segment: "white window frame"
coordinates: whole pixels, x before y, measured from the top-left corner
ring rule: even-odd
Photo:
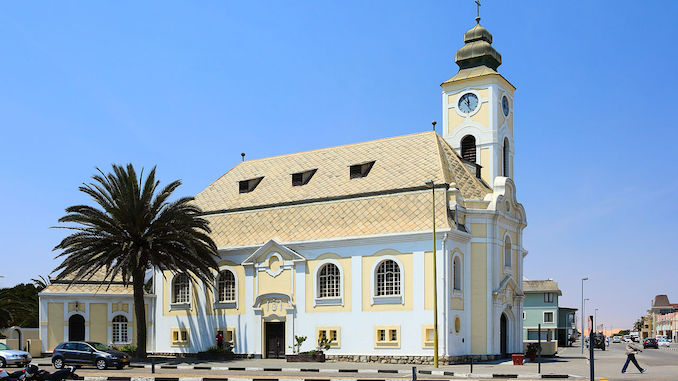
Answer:
[[[192,284],[191,277],[184,273],[178,273],[173,275],[173,276],[169,283],[170,291],[170,310],[182,310],[191,309],[192,295]],[[188,302],[175,302],[175,291],[174,282],[179,275],[185,275],[188,280]]]
[[[503,266],[505,271],[509,271],[512,267],[513,257],[512,258],[513,245],[512,241],[508,232],[504,235],[504,239],[502,243],[502,260]],[[507,255],[506,248],[506,244],[508,241],[509,247],[508,258]],[[507,263],[507,257],[509,260],[507,265]]]
[[[111,319],[112,327],[111,336],[113,344],[131,344],[131,338],[129,330],[129,319],[123,314],[117,314]],[[125,318],[125,322],[116,322],[115,319],[119,317]],[[122,340],[123,336],[123,328],[124,330],[124,336],[125,340]],[[116,327],[117,331],[119,337],[116,337]]]
[[[320,305],[337,305],[344,306],[344,273],[342,267],[336,260],[332,259],[327,259],[322,261],[315,267],[314,274],[314,307]],[[321,269],[328,264],[333,264],[338,268],[339,272],[340,281],[339,288],[339,297],[328,297],[320,298],[320,285],[319,278]]]
[[[543,314],[543,323],[555,323],[555,315],[553,311],[544,311]],[[550,313],[552,318],[551,321],[546,321],[546,314],[547,314]]]
[[[214,304],[214,308],[238,308],[239,284],[239,280],[237,274],[235,270],[229,266],[219,266],[219,272],[215,280]],[[235,298],[234,300],[222,301],[219,300],[219,282],[221,275],[223,271],[229,271],[233,275],[234,279],[234,292]]]
[[[463,259],[459,252],[455,252],[452,257],[452,287],[453,296],[462,296],[464,288],[464,268]],[[455,271],[455,260],[458,260],[459,268],[459,287],[461,288],[456,289],[457,277]]]
[[[401,262],[397,257],[390,255],[385,255],[376,260],[373,265],[371,271],[371,276],[372,278],[370,283],[371,287],[371,305],[380,304],[405,304],[404,291],[406,289],[405,278],[405,269]],[[386,260],[392,260],[398,265],[400,273],[400,294],[398,295],[379,296],[376,294],[377,288],[377,282],[376,271],[379,265]]]

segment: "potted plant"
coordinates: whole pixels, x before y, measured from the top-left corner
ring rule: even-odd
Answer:
[[[537,352],[539,348],[539,344],[537,343],[528,343],[526,351],[526,356],[529,360],[534,361],[536,358]]]
[[[287,362],[325,362],[325,355],[323,351],[330,348],[330,341],[325,338],[318,339],[318,344],[315,350],[300,352],[300,348],[303,343],[307,338],[306,336],[300,337],[295,335],[295,339],[296,343],[292,346],[293,352],[296,354],[286,356]]]

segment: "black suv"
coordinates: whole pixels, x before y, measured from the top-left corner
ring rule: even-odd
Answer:
[[[52,363],[55,368],[60,369],[67,365],[93,365],[102,370],[108,367],[114,367],[121,369],[130,363],[130,357],[126,354],[116,350],[104,344],[93,342],[79,342],[65,342],[60,344],[54,349],[52,357]]]

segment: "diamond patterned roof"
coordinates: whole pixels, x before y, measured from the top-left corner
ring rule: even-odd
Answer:
[[[426,180],[433,179],[437,184],[446,183],[459,189],[464,197],[470,199],[482,199],[490,190],[468,170],[454,150],[436,132],[421,133],[243,162],[232,169],[196,196],[196,202],[207,214],[214,240],[218,247],[259,245],[271,239],[287,242],[431,230],[431,191],[424,188]],[[437,192],[436,215],[438,228],[450,227],[452,222],[448,221],[445,192],[440,188]],[[374,166],[365,178],[350,179],[349,166],[375,160]],[[307,185],[293,187],[291,174],[318,168]],[[251,193],[239,193],[238,181],[261,177],[265,177]]]

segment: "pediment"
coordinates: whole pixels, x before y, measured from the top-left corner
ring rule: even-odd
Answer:
[[[271,239],[259,248],[252,254],[248,258],[244,260],[242,264],[246,266],[251,265],[264,264],[273,256],[277,256],[281,261],[288,262],[305,262],[306,258],[294,251],[279,243],[272,239]]]
[[[518,286],[517,282],[509,275],[504,277],[504,278],[497,288],[493,291],[493,295],[496,296],[509,293],[513,296],[522,296],[524,295]]]

